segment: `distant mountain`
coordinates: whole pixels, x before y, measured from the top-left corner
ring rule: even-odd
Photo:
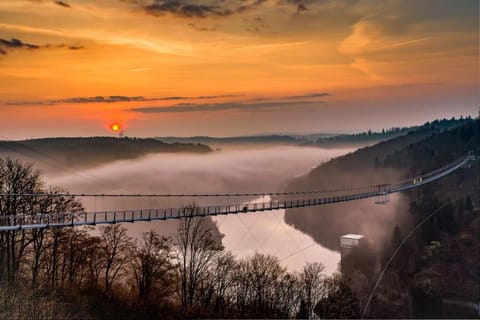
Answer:
[[[331,134],[327,133],[309,134],[302,135],[300,134],[287,134],[269,135],[247,136],[225,137],[194,136],[192,137],[157,137],[158,140],[171,143],[198,143],[207,144],[213,147],[218,147],[250,145],[288,145],[309,146],[325,148],[344,148],[359,147],[369,145],[394,138],[408,133],[417,127],[405,127],[403,128],[393,128],[379,132],[374,132],[370,131],[354,134]]]
[[[324,148],[338,148],[343,147],[347,148],[371,145],[382,141],[386,141],[409,133],[417,128],[415,125],[414,127],[392,128],[385,130],[385,129],[380,132],[372,132],[371,130],[355,134],[343,134],[331,136],[319,136],[313,135],[305,136],[304,139],[306,140],[305,145],[316,146]]]
[[[263,135],[259,136],[249,136],[227,137],[213,137],[205,136],[183,137],[161,137],[155,138],[161,141],[171,143],[196,143],[207,144],[213,146],[238,145],[263,145],[267,144],[278,145],[298,145],[304,142],[301,136],[296,137],[288,135]]]
[[[47,170],[67,170],[73,168],[86,167],[105,163],[117,160],[123,160],[136,158],[151,153],[207,153],[213,151],[210,147],[206,145],[195,143],[167,143],[153,139],[122,138],[104,137],[89,137],[87,138],[50,138],[15,141],[0,141],[0,157],[4,157],[8,156],[35,163],[37,167]]]

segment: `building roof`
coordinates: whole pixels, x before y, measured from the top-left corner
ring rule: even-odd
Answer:
[[[364,236],[363,235],[355,234],[349,234],[341,236],[341,238],[351,239],[358,240],[364,238]]]

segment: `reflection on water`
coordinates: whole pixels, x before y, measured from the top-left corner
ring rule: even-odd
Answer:
[[[285,209],[268,211],[225,216],[218,216],[213,218],[221,232],[225,235],[223,239],[223,244],[226,250],[231,251],[238,258],[250,256],[256,252],[277,256],[282,264],[291,270],[299,270],[304,266],[306,262],[320,262],[324,264],[326,268],[326,272],[330,274],[336,271],[340,256],[338,252],[328,250],[317,243],[309,236],[295,229],[284,222]],[[264,201],[270,201],[267,197]]]

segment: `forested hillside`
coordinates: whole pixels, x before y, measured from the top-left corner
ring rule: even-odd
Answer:
[[[460,120],[450,119],[427,123],[406,135],[368,147],[360,149],[351,154],[346,155],[321,164],[306,175],[293,179],[286,188],[290,191],[309,190],[322,190],[335,189],[339,187],[351,187],[371,185],[389,182],[394,182],[409,176],[410,166],[391,165],[385,166],[379,170],[384,161],[392,161],[392,155],[400,150],[412,148],[414,144],[434,136],[439,135],[447,135],[449,129],[464,125],[466,126],[473,125],[474,121],[470,119]],[[363,201],[358,203],[348,203],[339,205],[298,210],[287,210],[285,218],[286,222],[311,235],[319,243],[331,249],[339,250],[338,235],[353,232],[371,232],[374,238],[383,238],[384,226],[394,219],[384,214],[380,207],[372,205],[372,201]],[[461,144],[456,144],[455,148],[459,148],[459,152],[466,153],[469,147]],[[441,165],[448,163],[453,157],[447,157]],[[470,145],[475,141],[470,138]]]
[[[392,139],[406,134],[416,129],[418,127],[404,127],[402,128],[392,128],[378,132],[373,132],[370,130],[364,132],[353,134],[344,134],[322,137],[314,137],[310,138],[309,136],[305,137],[307,140],[304,145],[318,146],[324,148],[345,148],[365,146]]]
[[[212,137],[206,136],[184,137],[161,137],[157,138],[158,140],[170,143],[198,143],[211,145],[215,146],[232,145],[240,145],[244,144],[257,145],[295,145],[300,143],[302,139],[287,135],[260,135],[258,136],[249,136],[227,137]]]
[[[461,318],[474,316],[476,304],[480,299],[480,243],[478,235],[480,231],[479,206],[479,162],[477,161],[465,168],[434,183],[410,191],[406,194],[409,208],[410,223],[399,222],[393,229],[381,254],[382,267],[412,227],[425,221],[406,244],[402,246],[388,272],[388,279],[397,279],[402,285],[396,286],[398,292],[411,299],[411,307],[409,311],[416,317],[448,317]],[[465,154],[468,149],[479,155],[479,120],[443,133],[435,135],[416,144],[401,149],[384,159],[381,168],[398,167],[407,168],[407,176],[415,176],[439,167]],[[393,283],[387,279],[379,292],[385,292]],[[430,219],[426,218],[438,210]],[[403,300],[405,306],[408,302]]]
[[[440,180],[394,197],[388,207],[376,205],[366,200],[348,204],[300,210],[287,210],[285,220],[299,229],[311,235],[322,245],[339,250],[339,236],[348,233],[362,233],[370,240],[367,248],[359,248],[349,261],[344,275],[349,279],[349,285],[359,300],[359,310],[365,307],[365,302],[379,274],[404,238],[416,226],[420,226],[401,247],[388,269],[375,297],[371,312],[378,317],[471,317],[474,312],[474,302],[479,300],[479,222],[478,210],[479,198],[479,170],[478,161],[470,164],[470,168],[461,169]],[[290,190],[375,184],[419,175],[442,166],[472,150],[479,154],[479,120],[472,120],[462,123],[446,120],[427,124],[404,136],[366,148],[323,164],[307,175],[293,181],[289,186]],[[449,122],[453,125],[438,127]],[[434,212],[433,216],[427,219]]]
[[[121,139],[110,137],[91,137],[87,138],[50,138],[15,141],[0,141],[0,157],[9,156],[35,163],[37,167],[46,170],[58,169],[57,166],[61,165],[63,170],[67,170],[72,167],[87,167],[117,160],[133,159],[151,153],[193,152],[198,153],[206,153],[211,151],[210,147],[201,144],[167,143],[153,139],[121,138]]]

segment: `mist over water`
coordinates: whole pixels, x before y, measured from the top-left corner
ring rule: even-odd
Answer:
[[[257,147],[219,151],[208,154],[154,154],[133,160],[117,161],[100,166],[66,174],[49,172],[45,176],[45,181],[50,184],[62,187],[73,193],[222,193],[268,192],[281,191],[290,178],[308,173],[312,168],[327,160],[353,151],[352,149],[326,149],[292,146],[275,146],[261,149]],[[291,269],[299,269],[308,261],[317,261],[325,264],[329,273],[335,271],[339,258],[338,253],[324,248],[313,241],[311,237],[300,232],[284,222],[284,209],[275,211],[213,217],[220,232],[224,234],[223,243],[225,247],[238,257],[248,256],[256,251],[276,255]],[[144,198],[140,199],[126,198],[80,198],[87,211],[113,210],[176,207],[189,205],[193,203],[200,205],[234,203],[239,200],[246,201],[254,201],[259,199],[251,198],[234,199],[218,197],[220,198]],[[166,235],[174,235],[178,224],[178,220],[124,224],[131,236],[138,237],[143,233],[152,229]]]

